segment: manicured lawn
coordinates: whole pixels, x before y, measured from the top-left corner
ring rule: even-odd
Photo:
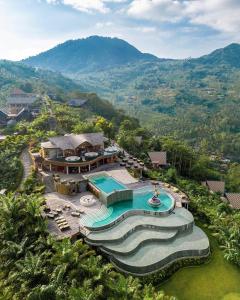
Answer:
[[[176,296],[180,300],[240,300],[240,267],[239,269],[235,266],[227,262],[223,257],[223,255],[216,242],[212,237],[210,237],[212,252],[211,259],[209,263],[201,266],[184,268],[175,273],[168,281],[160,285],[160,289],[164,290],[167,294]],[[207,234],[208,232],[204,229]]]

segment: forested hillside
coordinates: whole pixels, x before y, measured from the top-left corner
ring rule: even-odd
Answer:
[[[88,91],[92,91],[109,100],[115,105],[125,110],[131,115],[139,118],[143,126],[146,126],[159,135],[171,134],[186,140],[196,147],[204,147],[210,151],[230,158],[234,160],[239,160],[240,146],[240,86],[239,82],[240,76],[240,45],[233,44],[196,59],[178,60],[166,60],[143,54],[133,47],[123,41],[113,39],[101,38],[101,43],[95,36],[86,40],[70,41],[65,43],[39,55],[24,61],[29,64],[61,71],[83,85]],[[102,64],[104,57],[106,66],[112,68],[105,68]],[[82,65],[82,60],[87,57],[86,64]],[[98,43],[92,44],[93,39],[97,39]],[[64,60],[59,59],[64,56]]]

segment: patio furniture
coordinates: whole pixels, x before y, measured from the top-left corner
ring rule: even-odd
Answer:
[[[94,158],[98,156],[98,153],[96,152],[88,152],[85,154],[85,158],[91,158],[89,159]]]
[[[69,162],[75,162],[80,160],[80,157],[78,156],[68,156],[70,157],[66,157],[65,160]]]
[[[55,218],[55,221],[66,219],[62,216]]]
[[[58,212],[54,210],[52,210],[49,212],[55,216],[55,217],[58,216]]]
[[[71,216],[76,217],[80,217],[80,213],[75,211],[73,211],[72,213],[71,211]]]
[[[58,228],[62,231],[69,229],[70,229],[70,227],[68,223],[67,225],[65,225]]]
[[[47,213],[46,216],[51,219],[54,219],[55,215],[51,213]]]

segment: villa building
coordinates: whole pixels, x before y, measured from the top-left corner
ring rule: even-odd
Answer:
[[[226,193],[225,196],[230,206],[234,209],[240,209],[240,193]]]
[[[10,94],[7,99],[7,105],[8,109],[11,114],[17,114],[24,109],[27,110],[29,110],[33,104],[37,99],[36,95],[35,95],[31,93],[26,93],[23,91],[19,89],[14,89]]]
[[[10,94],[7,99],[7,103],[6,107],[0,109],[0,125],[4,126],[9,125],[15,124],[17,122],[21,120],[31,120],[34,115],[34,114],[38,113],[39,109],[38,107],[33,108],[33,104],[35,107],[35,103],[37,99],[36,95],[30,93],[26,93],[19,89],[14,89]]]
[[[224,195],[225,189],[225,182],[221,181],[212,181],[208,180],[203,182],[202,181],[202,185],[206,187],[209,191],[216,193],[221,193],[219,194]]]
[[[67,174],[72,174],[88,172],[102,165],[114,162],[117,160],[117,150],[113,147],[104,148],[107,140],[102,133],[89,133],[87,134],[79,134],[77,135],[71,134],[63,136],[52,137],[46,142],[41,143],[40,158],[36,159],[37,163],[37,167],[47,171],[61,172]]]
[[[68,105],[72,107],[81,107],[89,100],[87,99],[71,99],[68,101]]]
[[[151,163],[153,167],[154,168],[165,167],[167,164],[167,153],[164,151],[159,151],[157,152],[148,152],[148,155],[151,161]]]

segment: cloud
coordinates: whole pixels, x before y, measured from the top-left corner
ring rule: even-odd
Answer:
[[[240,25],[240,0],[197,0],[195,1],[190,1],[186,6],[186,15],[188,15],[190,19],[190,22],[195,24],[206,25],[210,27],[219,31],[231,33],[238,33]]]
[[[123,3],[129,0],[47,0],[45,1],[49,4],[62,4],[70,6],[75,9],[79,11],[87,13],[91,13],[96,12],[105,14],[106,13],[110,12],[111,10],[108,6],[108,4],[113,3]]]
[[[109,21],[110,22],[100,22],[96,23],[96,28],[100,28],[109,27],[113,25],[113,23]]]
[[[189,23],[189,24],[204,25],[216,30],[229,33],[238,33],[240,25],[240,0],[166,0],[133,0],[129,5],[127,9],[127,14],[132,17],[161,23],[165,22],[170,23],[175,23],[185,21]]]
[[[151,33],[156,32],[157,28],[152,26],[141,26],[133,28],[137,31],[144,33]]]
[[[180,1],[164,0],[133,0],[130,4],[128,9],[127,11],[128,15],[137,18],[142,19],[155,20],[153,21],[164,22],[166,21],[171,22],[175,22],[180,20],[183,16],[181,12],[184,4]]]

